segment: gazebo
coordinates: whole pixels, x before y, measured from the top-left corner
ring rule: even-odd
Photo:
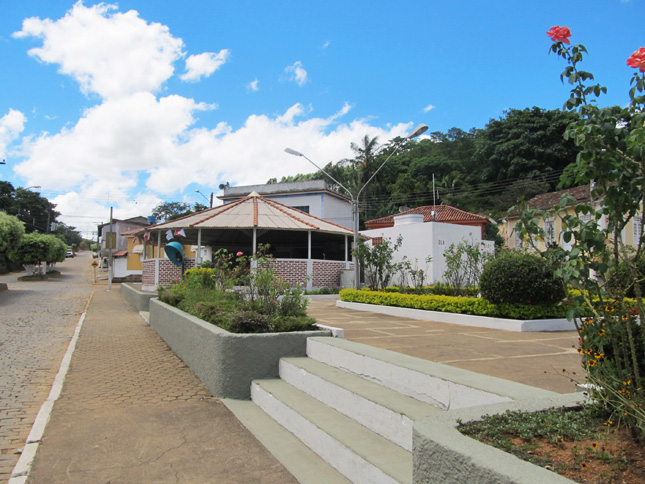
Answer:
[[[181,268],[174,265],[164,254],[163,247],[172,241],[181,243],[184,248],[184,267],[188,269],[202,262],[205,247],[209,247],[214,251],[224,249],[235,253],[254,254],[260,244],[268,245],[276,273],[292,285],[301,284],[308,289],[324,287],[337,287],[341,285],[341,272],[353,270],[351,251],[353,232],[348,229],[267,198],[253,192],[249,196],[236,201],[166,222],[146,227],[135,234],[144,238],[144,245],[152,244],[157,247],[151,251],[144,247],[143,254],[154,256],[143,260],[142,275],[143,290],[154,290],[160,285],[167,285],[181,278]],[[194,257],[186,257],[187,253],[194,253]],[[192,246],[192,250],[186,250],[186,246]]]

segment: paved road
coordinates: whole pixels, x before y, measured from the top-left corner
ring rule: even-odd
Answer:
[[[23,273],[0,276],[0,281],[8,284],[8,291],[0,291],[0,379],[0,483],[8,480],[42,403],[46,400],[66,349],[92,290],[93,277],[89,251],[79,256],[67,259],[55,267],[61,274],[43,281],[22,282],[17,280]]]

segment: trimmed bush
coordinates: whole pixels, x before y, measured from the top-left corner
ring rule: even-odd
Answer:
[[[340,292],[340,297],[342,301],[391,306],[435,311],[523,320],[561,318],[565,317],[565,308],[554,304],[533,305],[506,303],[495,304],[481,298],[449,296],[419,295],[384,292],[345,289]]]
[[[531,254],[509,253],[496,258],[485,265],[480,280],[480,289],[482,297],[495,304],[505,303],[535,305],[559,303],[566,295],[562,282],[555,279],[553,272],[544,258]]]

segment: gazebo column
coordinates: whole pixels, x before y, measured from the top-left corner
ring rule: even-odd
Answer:
[[[252,254],[250,255],[255,255],[255,254],[257,251],[257,228],[255,227],[253,228],[252,247]]]
[[[157,256],[155,259],[155,286],[159,286],[160,276],[160,270],[161,248],[161,232],[159,229],[157,232]]]
[[[202,262],[201,257],[201,242],[202,230],[200,227],[198,230],[197,246],[198,248],[196,258],[196,265],[200,264]]]
[[[349,252],[349,242],[348,235],[345,235],[345,269],[348,270],[350,269]]]
[[[307,272],[306,289],[308,290],[312,290],[313,274],[313,262],[311,256],[312,237],[312,233],[309,229],[308,234],[308,246],[307,265],[306,274]]]

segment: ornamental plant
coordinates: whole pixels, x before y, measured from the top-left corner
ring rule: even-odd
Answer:
[[[400,247],[403,240],[400,235],[395,242],[385,238],[378,244],[371,247],[360,240],[356,248],[353,252],[353,256],[357,257],[363,270],[367,285],[372,289],[377,290],[381,290],[388,286],[394,277],[403,267],[402,263],[393,262],[393,255]]]
[[[580,347],[588,380],[592,385],[594,397],[605,404],[613,413],[612,423],[623,422],[639,437],[645,440],[645,324],[645,309],[640,281],[641,275],[632,261],[641,259],[644,251],[642,230],[631,251],[623,239],[624,230],[637,216],[642,218],[645,187],[645,48],[641,47],[630,55],[626,65],[637,70],[630,80],[629,101],[625,107],[599,107],[595,100],[607,91],[605,87],[594,83],[594,75],[580,68],[587,51],[583,44],[570,45],[571,32],[565,27],[555,26],[546,33],[553,41],[550,51],[568,63],[560,77],[573,87],[563,109],[579,112],[580,118],[567,127],[564,139],[571,139],[580,149],[574,171],[574,180],[578,185],[591,184],[592,203],[576,205],[570,197],[563,197],[559,205],[548,211],[523,208],[518,230],[530,243],[546,236],[538,221],[558,217],[563,227],[562,239],[570,248],[554,247],[541,254],[554,264],[556,276],[565,284],[580,288],[580,295],[566,299],[567,316],[576,322],[580,338]],[[628,303],[626,295],[633,290],[634,301]],[[585,319],[584,312],[590,312],[592,316]]]
[[[446,285],[454,289],[454,295],[459,296],[465,296],[471,294],[478,285],[482,271],[486,263],[494,258],[494,255],[484,251],[483,244],[474,244],[464,241],[458,244],[451,244],[444,253],[446,266],[446,270],[443,275],[443,279]]]

